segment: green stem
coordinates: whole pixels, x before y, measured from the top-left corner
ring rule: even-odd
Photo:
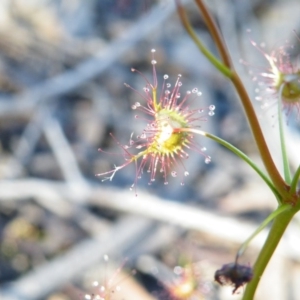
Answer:
[[[232,66],[230,69],[225,65],[230,66],[230,60],[224,43],[221,38],[217,27],[206,7],[201,0],[195,0],[204,17],[204,20],[221,54],[222,58],[226,65],[222,64],[219,60],[214,57],[203,45],[195,33],[187,17],[183,7],[180,5],[179,0],[176,0],[178,12],[179,16],[184,27],[200,50],[216,67],[219,71],[227,77],[230,78],[240,98],[246,114],[251,130],[260,153],[261,158],[270,177],[279,194],[285,198],[288,198],[288,186],[283,179],[278,170],[272,158],[265,140],[259,123],[251,101],[242,82]]]
[[[260,252],[253,269],[254,276],[246,288],[242,300],[253,300],[257,287],[265,269],[276,248],[284,233],[289,223],[295,214],[299,209],[299,207],[291,207],[291,209],[283,212],[275,218],[270,230],[267,240],[265,242],[263,247]]]
[[[280,204],[281,195],[280,197],[280,195],[277,191],[273,184],[270,180],[248,156],[237,148],[231,144],[224,140],[212,134],[197,129],[187,128],[188,129],[181,128],[180,131],[184,131],[191,132],[205,136],[217,142],[225,147],[234,153],[241,158],[253,168],[269,187],[271,189]]]
[[[283,163],[284,175],[285,180],[289,185],[291,182],[291,174],[290,170],[288,157],[286,147],[284,131],[283,125],[282,108],[282,104],[281,99],[278,99],[278,108],[279,126],[280,142],[281,146],[282,158]],[[285,85],[281,85],[279,93],[279,98],[280,98],[282,94],[282,90],[284,86]]]
[[[241,80],[235,71],[232,78],[232,83],[233,83],[240,97],[250,127],[257,146],[260,153],[261,158],[269,175],[277,190],[284,198],[288,197],[288,187],[279,172],[272,158],[265,140],[259,123],[254,109],[251,101]]]
[[[241,256],[247,247],[254,237],[260,233],[272,220],[285,211],[290,208],[290,205],[288,204],[285,204],[281,205],[266,218],[249,238],[242,244],[237,253],[237,258]]]
[[[300,165],[299,165],[295,173],[291,183],[290,193],[293,194],[297,193],[296,192],[297,187],[299,179],[300,179]]]
[[[188,33],[199,49],[214,66],[225,76],[229,78],[231,78],[232,74],[231,70],[213,55],[202,43],[198,38],[189,21],[186,14],[184,9],[180,3],[179,0],[176,0],[178,14],[180,18],[182,24]]]
[[[230,56],[228,52],[225,44],[222,38],[220,31],[215,22],[214,19],[210,13],[210,12],[203,3],[203,1],[201,0],[195,0],[196,3],[203,16],[203,18],[215,43],[216,46],[225,65],[226,65],[230,70],[232,66]]]

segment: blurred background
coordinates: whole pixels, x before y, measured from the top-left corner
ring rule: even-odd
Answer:
[[[113,134],[120,143],[127,144],[132,132],[139,135],[145,124],[135,118],[131,107],[136,101],[143,102],[138,94],[124,86],[125,82],[140,92],[146,83],[140,75],[131,71],[132,66],[152,81],[151,49],[156,48],[157,72],[160,85],[164,74],[169,74],[171,84],[182,73],[182,93],[196,87],[203,93],[194,107],[216,106],[216,114],[203,124],[202,128],[225,139],[239,148],[261,165],[252,137],[233,88],[202,56],[181,26],[172,0],[153,1],[149,0],[0,0],[0,291],[0,300],[62,300],[97,299],[116,300],[179,299],[240,299],[244,288],[232,296],[232,287],[221,287],[214,282],[214,272],[225,264],[233,262],[239,246],[276,206],[275,198],[257,175],[247,165],[225,149],[208,139],[200,138],[198,142],[212,158],[211,164],[204,164],[204,156],[192,151],[185,165],[190,175],[186,177],[184,186],[174,177],[166,187],[160,177],[149,187],[147,173],[139,180],[136,197],[129,189],[135,178],[134,166],[127,167],[117,173],[113,180],[103,182],[95,174],[108,171],[123,162],[122,151],[108,133]],[[213,14],[217,19],[235,64],[254,102],[256,85],[251,79],[268,65],[262,53],[250,44],[253,39],[268,53],[287,40],[294,45],[292,55],[297,61],[300,42],[294,31],[300,33],[300,1],[258,0],[208,1]],[[256,299],[300,299],[299,219],[295,220],[285,235],[260,284]],[[280,157],[276,119],[272,110],[262,110],[259,103],[255,103],[264,130],[274,158],[280,167]],[[287,140],[292,168],[296,169],[300,161],[299,123],[291,115],[287,128]],[[216,51],[200,15],[193,1],[182,1],[195,30],[211,51]],[[238,262],[252,266],[266,235],[264,231],[253,242]],[[99,147],[109,153],[98,152]],[[239,63],[242,58],[247,64]]]

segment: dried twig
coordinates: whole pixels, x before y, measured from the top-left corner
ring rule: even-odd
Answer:
[[[257,225],[233,219],[232,217],[224,217],[204,210],[197,207],[192,207],[179,203],[169,201],[165,201],[156,196],[150,195],[139,191],[139,196],[135,197],[131,192],[122,190],[103,188],[90,187],[90,191],[86,196],[87,202],[116,211],[139,215],[148,218],[181,226],[182,228],[196,230],[216,237],[225,240],[240,244],[255,231]],[[30,197],[41,199],[40,201],[51,201],[51,199],[63,199],[72,201],[74,195],[65,184],[51,182],[43,180],[19,180],[17,181],[2,181],[0,184],[0,198],[2,201],[19,200]],[[289,256],[296,260],[300,259],[296,245],[300,244],[299,240],[295,238],[296,234],[292,240],[288,239],[290,244],[281,248],[283,255]],[[255,247],[260,247],[265,239],[267,234],[266,230],[253,240],[251,245]]]

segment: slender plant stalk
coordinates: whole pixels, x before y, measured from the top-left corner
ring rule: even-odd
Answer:
[[[282,237],[288,225],[295,214],[299,209],[299,207],[291,207],[291,209],[285,211],[279,215],[275,218],[270,230],[267,240],[265,242],[263,247],[260,252],[253,269],[254,275],[253,279],[248,284],[245,290],[242,300],[253,300],[254,298],[255,292],[259,283],[261,277],[278,244]]]
[[[267,171],[279,194],[285,198],[289,198],[288,187],[279,172],[272,158],[265,140],[256,115],[250,99],[242,82],[236,72],[234,71],[232,65],[230,71],[222,62],[217,68],[226,76],[230,78],[240,98],[246,114],[251,130],[260,153],[263,162]],[[215,23],[207,8],[203,3],[202,0],[195,0],[201,12],[205,18],[204,20],[211,34],[216,42],[218,49],[222,56],[223,60],[226,58],[227,63],[230,64],[229,55],[218,28]],[[203,54],[202,46],[203,45],[196,35],[188,20],[185,12],[183,8],[179,3],[179,0],[176,0],[179,16],[184,27]],[[213,56],[214,60],[208,59],[213,63],[216,58]],[[205,54],[206,57],[210,57],[209,54]],[[231,73],[225,72],[227,69]],[[209,51],[205,47],[205,51]]]
[[[214,19],[210,13],[210,12],[203,3],[203,1],[201,0],[195,0],[196,3],[203,16],[203,18],[206,24],[210,31],[210,33],[213,39],[222,59],[223,63],[230,69],[232,69],[232,66],[231,59],[226,46],[216,24]]]
[[[300,165],[299,165],[295,173],[291,183],[291,187],[290,190],[291,194],[295,194],[297,189],[297,187],[300,177]]]
[[[210,62],[225,76],[229,78],[233,75],[229,67],[224,64],[211,53],[203,44],[198,38],[189,21],[185,11],[181,4],[179,0],[176,0],[178,14],[180,18],[181,22],[183,26],[186,30],[199,49]]]
[[[208,134],[204,134],[228,148],[246,161],[261,177],[272,190],[279,202],[279,208],[265,220],[253,235],[248,238],[238,253],[239,256],[251,240],[257,234],[274,218],[268,237],[260,253],[254,266],[254,276],[250,283],[248,284],[244,295],[243,300],[253,300],[255,292],[261,277],[280,240],[293,216],[300,209],[299,196],[297,193],[297,186],[300,175],[300,165],[292,181],[288,167],[288,161],[284,146],[282,146],[283,161],[285,169],[284,179],[280,174],[273,160],[264,137],[253,106],[248,94],[240,78],[232,66],[230,57],[220,32],[213,18],[202,0],[195,0],[196,3],[203,16],[204,20],[220,54],[223,64],[218,61],[218,59],[211,55],[198,38],[189,22],[184,10],[179,4],[179,0],[176,0],[179,14],[182,23],[186,30],[200,50],[217,68],[220,72],[231,80],[238,94],[242,104],[250,127],[261,157],[267,172],[271,180],[246,156],[236,148],[226,142]],[[281,125],[280,132],[281,143],[284,143],[283,129]],[[291,189],[289,186],[291,182]]]
[[[290,209],[290,205],[288,204],[285,204],[281,205],[266,218],[249,238],[242,244],[237,253],[237,259],[243,254],[245,250],[248,246],[251,241],[275,218],[285,211]]]
[[[243,105],[246,116],[254,137],[256,143],[260,153],[261,158],[270,177],[278,191],[285,199],[289,196],[288,191],[288,187],[279,172],[272,158],[264,137],[259,123],[253,106],[251,101],[241,80],[235,71],[232,78],[232,82],[235,87]]]
[[[291,174],[290,170],[289,163],[286,146],[285,139],[283,123],[282,108],[282,103],[281,99],[278,99],[278,111],[279,127],[279,131],[280,141],[282,156],[283,165],[284,175],[285,180],[289,185],[291,182]],[[282,94],[282,89],[283,91],[284,84],[282,84],[280,88],[278,97],[280,98]]]
[[[192,132],[196,134],[202,135],[211,139],[217,142],[225,147],[231,151],[242,159],[252,168],[256,171],[256,172],[264,181],[269,187],[274,194],[280,205],[281,201],[281,197],[279,193],[277,191],[273,184],[263,171],[243,152],[231,144],[224,140],[212,134],[197,129],[187,128],[188,129],[181,128],[180,131],[183,132],[183,131]]]

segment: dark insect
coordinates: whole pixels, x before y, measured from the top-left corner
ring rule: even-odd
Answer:
[[[235,262],[223,265],[221,269],[216,271],[215,274],[215,281],[216,281],[221,285],[233,285],[234,287],[232,294],[234,294],[239,288],[240,287],[249,282],[250,282],[253,276],[253,272],[251,267],[245,265],[241,265]]]

